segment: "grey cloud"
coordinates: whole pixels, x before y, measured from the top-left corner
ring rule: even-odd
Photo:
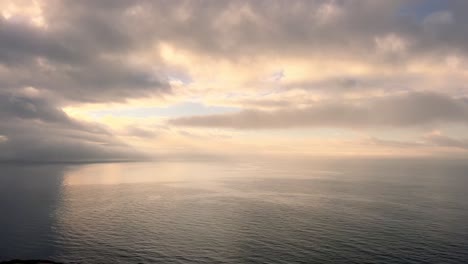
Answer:
[[[86,131],[96,133],[110,134],[105,128],[95,124],[91,126],[83,122],[72,119],[61,109],[57,101],[46,95],[29,95],[19,92],[14,93],[10,92],[6,93],[0,93],[0,120],[9,120],[3,129],[6,130],[13,128],[21,122],[27,122],[32,125],[36,123],[41,124],[49,124],[49,126],[66,126],[67,129],[74,129],[78,131]],[[28,130],[27,126],[22,128],[23,129]],[[41,93],[41,91],[35,90],[36,92]]]
[[[422,76],[407,74],[394,74],[391,78],[387,78],[375,76],[365,76],[367,77],[347,75],[325,78],[321,80],[291,83],[280,86],[283,90],[297,89],[309,91],[318,91],[324,93],[332,93],[336,95],[345,92],[374,91],[381,90],[379,91],[393,92],[406,91],[426,77],[427,76]]]
[[[399,140],[395,140],[383,139],[375,137],[372,137],[365,140],[365,143],[377,146],[381,146],[392,147],[400,148],[417,147],[424,146],[424,143],[420,142],[403,141]]]
[[[39,120],[44,122],[65,123],[71,124],[72,122],[64,112],[56,107],[53,102],[45,98],[38,98],[25,96],[25,95],[9,93],[0,93],[0,118],[4,119],[8,118],[11,119],[15,118],[26,119],[32,119]]]
[[[64,162],[79,161],[83,162],[98,161],[111,161],[141,159],[146,157],[137,151],[130,152],[127,147],[117,146],[111,146],[99,145],[95,143],[79,141],[75,139],[54,137],[56,135],[49,135],[49,137],[41,137],[37,136],[9,138],[0,144],[0,160],[15,161],[44,162]]]
[[[468,151],[468,141],[466,138],[462,138],[462,139],[444,135],[442,134],[435,134],[434,133],[427,135],[423,136],[420,140],[408,141],[394,140],[384,139],[373,137],[365,139],[362,143],[369,144],[380,147],[385,147],[400,148],[403,150],[410,148],[427,147],[438,147],[451,148]]]
[[[257,107],[264,108],[268,108],[272,109],[277,108],[281,108],[290,107],[294,105],[294,103],[290,101],[286,100],[282,100],[260,99],[246,99],[237,101],[234,102],[248,108],[248,107],[259,108]]]
[[[451,12],[447,11],[438,11],[430,14],[423,19],[423,25],[429,28],[433,28],[441,26],[445,26],[454,23],[453,15]]]
[[[433,93],[410,93],[403,95],[393,96],[358,102],[339,102],[317,103],[306,108],[284,109],[273,111],[245,110],[237,113],[200,116],[183,117],[170,120],[170,124],[182,126],[207,127],[224,127],[236,129],[272,129],[298,127],[358,127],[375,126],[388,127],[392,126],[403,127],[443,122],[451,122],[466,123],[468,119],[468,104],[466,100],[452,98],[445,95]]]
[[[464,139],[458,139],[450,137],[445,135],[439,134],[431,134],[424,137],[424,139],[429,143],[437,146],[446,147],[454,147],[456,148],[468,150],[468,140]]]
[[[11,21],[7,20],[2,16],[0,19],[0,62],[5,65],[11,65],[16,66],[23,63],[28,63],[37,56],[46,57],[55,60],[61,61],[76,60],[80,59],[79,54],[74,54],[73,50],[60,43],[60,39],[46,31],[33,26],[31,24],[24,21]]]
[[[141,0],[137,1],[76,1],[59,1],[49,2],[45,12],[46,19],[51,22],[51,28],[42,42],[28,42],[32,43],[46,43],[49,38],[51,44],[22,48],[53,57],[65,57],[69,56],[89,58],[104,51],[116,53],[151,47],[155,43],[168,42],[187,49],[205,52],[212,56],[233,57],[247,57],[260,54],[293,54],[300,55],[332,53],[347,56],[369,57],[369,51],[374,49],[374,38],[388,34],[397,34],[412,41],[411,53],[432,53],[436,51],[459,50],[466,51],[468,36],[464,29],[467,19],[465,15],[468,5],[460,0],[447,1],[446,9],[425,14],[420,18],[425,2],[355,0],[347,1],[327,1],[323,0],[309,1],[287,1],[283,0],[261,1],[230,0],[226,1],[151,1]],[[328,12],[329,18],[325,20],[327,13],[322,12],[326,4],[332,6],[337,12]],[[58,47],[50,51],[47,47],[63,42],[63,47]],[[450,24],[450,31],[442,26]]]
[[[426,56],[445,56],[447,52],[466,55],[468,44],[467,18],[468,3],[461,0],[448,1],[443,10],[421,15],[421,11],[403,12],[405,8],[417,8],[425,2],[356,0],[346,1],[333,1],[338,12],[336,17],[326,18],[321,8],[331,1],[288,1],[284,0],[262,1],[186,1],[112,0],[56,1],[44,1],[43,17],[49,27],[41,28],[24,21],[0,17],[0,136],[0,159],[96,159],[113,157],[138,156],[135,152],[114,138],[111,133],[101,126],[76,121],[66,115],[60,108],[71,102],[109,102],[172,92],[164,73],[167,66],[156,57],[154,67],[137,65],[128,60],[128,55],[143,54],[163,43],[173,44],[177,47],[203,53],[214,58],[240,59],[255,56],[334,56],[387,63],[395,58],[403,61],[409,57]],[[177,125],[228,127],[242,129],[295,127],[304,126],[407,126],[437,122],[467,122],[466,102],[437,94],[409,94],[411,95],[357,103],[337,102],[312,105],[306,108],[291,109],[287,102],[263,102],[273,107],[284,107],[276,111],[248,110],[234,114],[179,118],[170,122]],[[395,34],[411,42],[404,56],[382,56],[374,52],[376,37]],[[351,88],[374,87],[379,80],[357,80],[345,79],[312,85]],[[49,95],[37,98],[21,95],[18,91],[29,86],[45,91]],[[136,135],[150,135],[145,131],[128,131]],[[258,103],[245,101],[249,105]]]
[[[94,161],[117,160],[140,159],[146,156],[142,153],[133,149],[124,143],[116,139],[106,128],[96,124],[78,121],[69,117],[58,107],[57,102],[50,98],[42,96],[30,96],[19,93],[0,93],[0,133],[2,140],[0,140],[0,160],[37,161]]]
[[[81,22],[71,25],[67,24],[71,21],[64,17],[60,20],[49,21],[50,25],[47,29],[36,27],[25,21],[6,20],[1,16],[0,21],[0,66],[4,66],[0,72],[0,90],[13,90],[24,87],[31,86],[49,90],[70,101],[122,101],[129,98],[170,92],[170,87],[165,77],[159,69],[164,68],[155,61],[155,68],[147,68],[131,64],[126,56],[134,47],[128,43],[133,40],[123,32],[117,37],[118,25],[111,20],[101,19],[97,17],[81,17]],[[88,16],[92,16],[94,11],[90,10]]]
[[[425,3],[410,4],[404,1],[240,1],[98,1],[45,1],[44,18],[49,25],[47,29],[35,27],[28,23],[0,18],[0,63],[7,69],[0,71],[0,89],[15,89],[19,87],[32,86],[51,90],[69,100],[82,101],[122,101],[128,98],[171,92],[164,73],[165,65],[156,60],[154,70],[131,64],[126,56],[137,51],[146,51],[160,43],[170,43],[183,48],[225,58],[247,57],[261,55],[294,55],[302,56],[331,54],[357,58],[364,60],[377,55],[373,53],[376,37],[395,34],[409,39],[412,44],[407,54],[414,56],[421,54],[442,55],[446,52],[455,53],[465,51],[468,43],[468,37],[464,26],[468,21],[464,13],[468,7],[463,1],[447,1],[446,10],[429,13],[420,18],[402,10]],[[331,3],[338,9],[336,17],[323,21],[322,6]],[[354,87],[362,84],[346,78],[324,85]],[[384,59],[394,59],[399,57],[385,55]],[[450,26],[450,30],[440,29],[441,25]]]
[[[128,136],[140,138],[154,138],[158,136],[160,131],[157,129],[150,130],[132,126],[130,126],[126,128],[125,133]]]
[[[376,37],[395,34],[409,40],[412,44],[407,53],[416,55],[442,53],[450,51],[467,51],[468,35],[464,29],[468,20],[464,14],[468,9],[468,5],[463,1],[447,1],[445,10],[422,14],[425,2],[409,3],[405,1],[319,1],[277,1],[172,1],[168,2],[158,1],[140,2],[144,10],[141,15],[154,14],[146,18],[150,20],[143,24],[141,31],[152,34],[157,40],[170,42],[191,50],[198,50],[215,56],[230,57],[247,57],[262,54],[285,54],[301,56],[331,54],[352,57],[368,58],[374,49]],[[333,2],[337,15],[324,20],[323,6]],[[403,11],[412,8],[414,10],[409,12]],[[448,31],[446,25],[451,26]]]

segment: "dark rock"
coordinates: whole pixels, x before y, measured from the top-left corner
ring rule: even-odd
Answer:
[[[51,261],[49,260],[23,260],[15,259],[13,260],[5,261],[1,261],[0,264],[63,264],[63,263]]]

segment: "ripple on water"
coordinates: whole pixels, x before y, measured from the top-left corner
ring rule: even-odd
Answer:
[[[189,181],[181,181],[177,183],[152,182],[109,184],[64,185],[60,190],[43,189],[48,192],[55,191],[60,193],[45,215],[43,226],[33,221],[17,224],[17,228],[0,228],[3,235],[0,239],[21,246],[9,247],[9,252],[31,252],[31,256],[37,256],[37,249],[41,248],[45,254],[40,256],[71,263],[155,263],[388,263],[464,263],[468,257],[468,203],[459,199],[463,190],[459,185],[467,183],[464,177],[456,177],[460,182],[447,183],[432,175],[425,183],[413,180],[394,180],[389,173],[390,179],[347,176],[343,181],[334,173],[330,178],[320,177],[289,179],[282,178],[277,175],[273,178],[221,177],[194,184]],[[262,166],[244,166],[239,172],[261,171]],[[24,244],[28,235],[34,234],[36,239]],[[49,250],[44,251],[42,245],[48,245]],[[278,175],[288,170],[279,170]],[[6,253],[0,249],[0,256]],[[29,208],[27,203],[21,208]]]

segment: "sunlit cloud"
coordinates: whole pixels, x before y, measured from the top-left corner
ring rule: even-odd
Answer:
[[[35,0],[13,1],[0,1],[0,159],[80,160],[153,158],[168,155],[190,157],[201,155],[239,156],[248,154],[317,155],[465,155],[468,150],[464,136],[468,131],[468,37],[466,30],[468,4],[461,1],[449,1],[437,9],[424,2],[388,1],[221,1],[208,3],[204,1],[45,1]],[[436,135],[427,131],[443,131]]]

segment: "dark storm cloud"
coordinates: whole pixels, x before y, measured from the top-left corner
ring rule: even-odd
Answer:
[[[203,127],[223,127],[237,129],[269,129],[299,127],[338,127],[395,126],[400,127],[424,125],[423,124],[453,122],[464,123],[468,122],[468,104],[466,100],[454,99],[446,95],[431,93],[410,93],[405,95],[387,97],[354,103],[346,102],[325,102],[317,103],[306,108],[284,109],[273,111],[247,110],[236,113],[185,117],[173,119],[169,121],[172,125]]]

